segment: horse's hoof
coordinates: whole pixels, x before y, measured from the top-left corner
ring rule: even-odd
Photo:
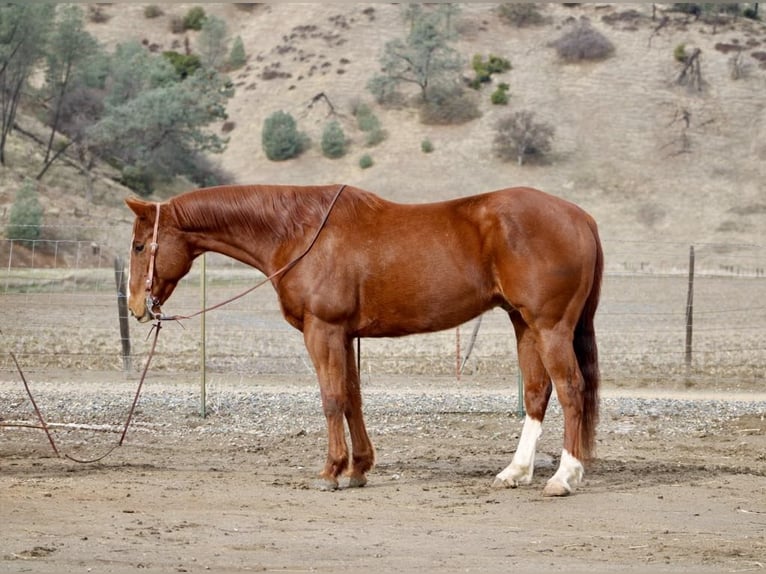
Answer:
[[[548,497],[560,497],[567,496],[571,494],[571,489],[565,484],[561,482],[557,481],[549,481],[546,485],[543,491],[543,496]]]
[[[339,486],[337,480],[333,480],[321,477],[313,481],[314,488],[321,491],[333,491],[337,490]]]
[[[516,488],[518,485],[516,481],[510,481],[503,479],[499,477],[495,477],[491,487],[495,489]]]
[[[363,487],[367,484],[367,480],[366,476],[362,475],[354,475],[349,477],[348,488],[359,488]]]

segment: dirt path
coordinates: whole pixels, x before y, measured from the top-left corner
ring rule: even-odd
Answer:
[[[505,405],[492,411],[483,401],[498,404],[494,389],[466,382],[456,394],[443,395],[437,381],[419,380],[368,388],[368,422],[379,460],[367,487],[330,493],[313,490],[310,483],[324,456],[325,435],[312,390],[297,382],[292,390],[278,392],[269,381],[258,387],[220,389],[215,412],[204,422],[195,415],[188,389],[172,385],[149,388],[126,444],[100,464],[83,465],[52,457],[41,431],[0,428],[0,569],[4,572],[233,572],[256,571],[303,572],[423,572],[591,571],[728,572],[762,571],[766,554],[766,429],[763,396],[735,403],[699,396],[680,404],[676,419],[666,397],[643,403],[625,390],[604,395],[597,459],[579,490],[570,498],[550,500],[540,496],[544,482],[553,472],[560,447],[560,416],[554,407],[547,421],[534,485],[513,490],[491,490],[492,477],[510,461],[520,425]],[[65,447],[88,455],[103,451],[114,435],[73,427],[55,432]],[[66,384],[60,393],[75,392],[80,404],[110,403],[109,392],[97,384]]]

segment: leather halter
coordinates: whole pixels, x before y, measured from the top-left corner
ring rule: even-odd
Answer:
[[[151,292],[153,281],[156,254],[158,247],[158,233],[160,214],[160,203],[156,203],[156,214],[153,231],[152,241],[150,244],[150,256],[149,265],[145,282],[145,289],[147,310],[153,319],[159,319],[162,315],[154,314],[153,307],[158,304],[158,299],[153,296]]]

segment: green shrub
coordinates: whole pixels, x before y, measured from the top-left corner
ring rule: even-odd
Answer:
[[[322,135],[321,146],[324,155],[329,158],[339,158],[346,154],[346,138],[341,126],[337,120],[333,120],[325,126]]]
[[[16,240],[21,240],[25,243],[33,241],[40,238],[43,212],[34,183],[30,180],[26,180],[18,191],[10,210],[9,219],[6,231],[7,239]]]
[[[746,7],[743,11],[743,16],[748,19],[755,20],[760,20],[757,5],[754,7]]]
[[[202,25],[206,18],[205,9],[199,6],[195,6],[187,12],[183,19],[183,23],[184,29],[189,30],[189,29],[198,31],[202,29]]]
[[[673,53],[673,56],[676,61],[683,63],[685,63],[687,58],[686,47],[683,43],[676,46]]]
[[[509,85],[506,83],[500,83],[495,90],[491,95],[491,100],[492,104],[497,105],[507,105],[509,99],[508,96]]]
[[[154,4],[144,6],[144,17],[148,19],[153,19],[162,16],[164,13],[160,7]]]
[[[504,58],[490,54],[486,62],[480,54],[475,54],[472,60],[472,67],[475,73],[475,77],[469,84],[471,88],[478,89],[484,83],[490,83],[492,74],[501,73],[510,70],[512,67],[509,61]]]
[[[481,115],[479,108],[473,93],[466,91],[459,87],[430,88],[428,100],[421,105],[420,112],[420,121],[427,125],[458,125],[475,119]]]
[[[367,104],[361,103],[354,108],[353,112],[357,120],[357,127],[362,131],[366,133],[366,138],[365,142],[367,146],[372,146],[376,145],[384,140],[386,135],[380,124],[378,117],[374,113]]]
[[[233,70],[240,68],[246,64],[247,58],[243,42],[241,36],[237,36],[233,42],[228,61],[229,68]]]
[[[282,161],[298,156],[305,148],[307,144],[307,137],[299,132],[295,121],[291,114],[283,111],[277,111],[265,119],[262,134],[262,146],[267,157],[273,161]]]
[[[430,141],[431,140],[427,138],[421,141],[421,151],[424,153],[430,153],[435,150],[434,149],[433,143]]]
[[[365,169],[372,167],[374,162],[372,158],[369,154],[365,154],[360,158],[359,163],[360,168]]]
[[[196,70],[202,67],[200,59],[196,54],[184,54],[174,51],[165,51],[161,54],[166,58],[174,68],[181,79],[185,79],[189,76],[193,75]]]
[[[139,195],[143,197],[147,197],[153,193],[155,184],[154,179],[146,170],[131,166],[127,166],[122,169],[120,176],[120,183],[132,190]]]
[[[500,19],[519,28],[543,24],[546,20],[539,12],[539,5],[532,3],[504,3],[500,5],[498,10]]]

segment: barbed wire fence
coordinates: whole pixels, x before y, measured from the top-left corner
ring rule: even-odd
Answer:
[[[687,313],[689,290],[689,243],[603,238],[607,265],[596,326],[604,384],[615,386],[649,386],[670,384],[703,389],[710,385],[738,390],[766,379],[766,274],[766,245],[703,243],[694,245],[695,262],[692,353],[687,361]],[[123,373],[129,378],[140,369],[147,349],[148,326],[127,320],[118,304],[117,281],[129,240],[124,230],[85,227],[74,230],[72,239],[21,241],[0,240],[0,340],[7,351],[13,351],[27,372],[39,377],[63,377],[76,381],[81,370]],[[507,378],[514,386],[518,373],[514,335],[506,313],[495,309],[484,315],[470,357],[465,357],[475,322],[444,332],[393,339],[364,339],[361,344],[362,380],[390,376],[439,376],[459,378],[463,362],[462,378]],[[300,334],[282,319],[274,290],[267,286],[206,316],[204,366],[211,377],[227,375],[245,379],[271,375],[311,378],[313,371]],[[261,273],[222,256],[207,254],[205,303],[201,299],[199,262],[165,306],[166,313],[188,314],[237,294],[261,279]],[[152,366],[157,376],[170,372],[185,374],[194,383],[201,368],[202,333],[198,317],[181,326],[167,325]],[[7,353],[0,353],[0,377],[14,381],[16,371]],[[120,314],[130,333],[122,331]]]

